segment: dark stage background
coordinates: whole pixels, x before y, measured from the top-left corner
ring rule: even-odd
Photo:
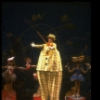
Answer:
[[[63,70],[64,68],[63,75],[63,80],[61,92],[61,100],[64,100],[65,93],[70,90],[71,87],[74,86],[74,83],[70,81],[69,77],[70,77],[71,74],[65,69],[66,62],[72,62],[70,61],[72,56],[76,56],[84,54],[86,58],[89,63],[91,62],[91,2],[53,2],[49,3],[45,2],[44,3],[38,2],[39,3],[33,2],[2,2],[2,22],[1,26],[2,32],[2,65],[6,65],[6,60],[8,57],[15,56],[16,65],[25,67],[25,60],[24,62],[25,57],[30,57],[32,60],[32,64],[37,64],[38,59],[40,51],[40,49],[38,49],[32,48],[30,44],[33,42],[37,44],[45,43],[37,33],[38,30],[46,40],[47,35],[51,32],[56,35],[56,41],[58,49],[60,52],[62,58]],[[16,76],[17,74],[17,79],[14,85],[14,87],[17,92],[17,96],[18,100],[24,100],[25,97],[27,100],[31,100],[33,93],[35,93],[38,86],[38,82],[33,79],[32,75],[35,71],[36,72],[35,68],[31,68],[31,69],[27,71],[15,70]],[[91,80],[90,71],[86,74],[84,74],[85,78],[85,81],[81,83],[81,95],[86,97],[87,99],[85,100],[89,100],[90,96],[91,84],[90,78]]]

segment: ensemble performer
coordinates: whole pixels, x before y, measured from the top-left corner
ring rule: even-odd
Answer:
[[[31,62],[32,62],[31,58],[27,57],[25,60],[26,64],[26,68],[28,71],[31,67],[36,68],[37,65],[32,65]]]
[[[19,67],[15,65],[15,61],[14,58],[16,57],[11,57],[7,59],[7,65],[6,66],[2,66],[2,69],[6,68],[6,69],[3,73],[2,71],[2,76],[6,84],[9,84],[10,89],[12,90],[12,85],[13,83],[16,79],[17,78],[15,73],[14,72],[15,67],[16,69],[27,70],[27,69],[23,67]]]
[[[75,94],[74,92],[75,97],[79,97],[80,95],[80,86],[81,82],[85,80],[84,75],[83,77],[82,73],[87,73],[90,68],[91,70],[91,65],[89,63],[85,63],[86,67],[87,65],[87,70],[84,70],[82,66],[81,67],[81,62],[84,60],[85,56],[81,56],[77,57],[72,57],[72,61],[76,64],[75,65],[71,70],[69,64],[69,62],[65,67],[67,68],[69,72],[73,72],[73,74],[70,78],[70,80],[75,82]]]

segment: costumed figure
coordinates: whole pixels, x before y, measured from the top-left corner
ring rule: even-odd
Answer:
[[[32,68],[36,68],[37,65],[33,65],[31,64],[32,60],[30,58],[26,58],[25,62],[26,60],[26,69],[29,70],[32,66]],[[38,88],[36,92],[36,93],[33,94],[33,97],[40,97],[40,86],[38,86]],[[32,74],[35,81],[38,81],[37,73],[35,72]]]
[[[16,78],[17,78],[15,73],[14,72],[15,67],[17,69],[25,70],[27,69],[23,67],[19,67],[15,65],[15,62],[14,57],[10,57],[12,58],[8,58],[7,61],[7,65],[6,66],[2,66],[2,69],[6,68],[6,69],[3,73],[2,71],[2,76],[7,86],[8,85],[9,85],[9,89],[12,90],[13,89],[12,86],[13,82],[15,82]]]
[[[55,40],[56,40],[56,39],[55,35],[50,33],[47,38],[48,38],[48,42],[43,43],[45,44],[37,45],[33,43],[31,45],[32,47],[41,48],[43,49],[41,50],[37,65],[37,67],[36,68],[39,82],[41,91],[41,96],[42,100],[48,100],[48,97],[51,100],[59,100],[60,98],[60,93],[62,81],[62,64],[60,54],[58,50],[57,51],[57,47],[56,43],[52,42]]]
[[[86,67],[87,65],[87,70],[84,70],[81,65],[81,62],[84,60],[85,56],[81,56],[77,57],[72,57],[72,61],[75,63],[75,67],[71,69],[70,70],[69,64],[68,62],[67,66],[64,67],[67,67],[69,72],[74,72],[74,73],[70,78],[70,80],[75,82],[75,91],[74,95],[77,97],[81,96],[80,95],[80,83],[85,80],[84,75],[83,77],[82,73],[87,73],[88,71],[91,67],[92,66],[88,63],[85,63]]]

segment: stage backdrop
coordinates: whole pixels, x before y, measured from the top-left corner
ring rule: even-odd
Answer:
[[[5,64],[6,58],[10,56],[15,56],[16,58],[16,64],[21,65],[20,62],[23,62],[24,57],[29,57],[32,59],[32,63],[37,64],[38,59],[40,51],[40,49],[38,49],[32,48],[30,44],[33,42],[37,44],[40,44],[45,42],[43,40],[37,32],[38,30],[45,40],[48,38],[46,38],[49,33],[52,33],[56,35],[56,41],[59,52],[60,51],[62,59],[63,67],[69,60],[72,56],[75,56],[83,54],[88,58],[88,59],[90,63],[91,55],[91,2],[48,2],[50,3],[44,2],[45,3],[39,2],[2,2],[2,21],[1,25],[2,33],[2,58],[3,64]],[[87,82],[89,82],[88,84],[84,84],[87,88],[90,87],[90,81]],[[67,88],[63,87],[64,90],[63,95],[67,90]],[[66,79],[65,77],[65,81],[67,81]],[[87,90],[91,89],[89,88],[90,89],[85,89]],[[67,82],[64,83],[67,84]],[[83,89],[86,92],[84,89],[84,86]]]

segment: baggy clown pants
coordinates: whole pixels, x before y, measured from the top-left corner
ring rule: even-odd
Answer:
[[[43,71],[37,71],[38,78],[40,86],[41,92],[41,96],[42,100],[48,100],[49,97],[50,99],[51,100],[59,100],[60,98],[60,93],[61,87],[62,83],[61,85],[62,81],[62,71],[57,72]]]

